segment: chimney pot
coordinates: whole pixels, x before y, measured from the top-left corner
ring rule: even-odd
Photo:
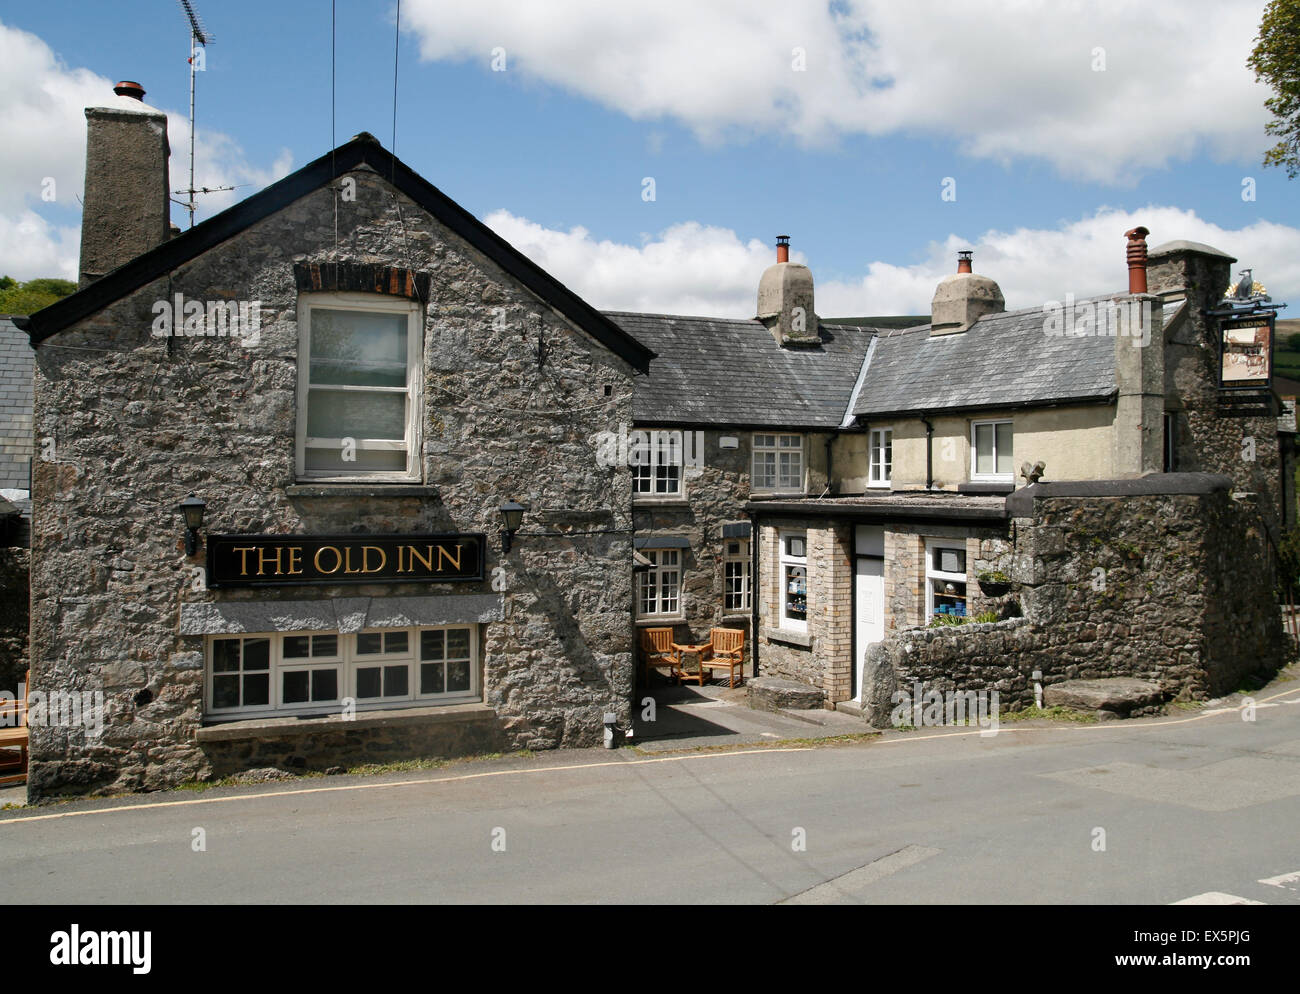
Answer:
[[[958,252],[958,273],[972,273],[972,258],[973,252],[970,250],[962,250]]]
[[[139,82],[131,81],[119,81],[113,88],[114,93],[121,96],[131,97],[142,102],[146,91]]]
[[[1142,225],[1124,233],[1128,239],[1127,254],[1127,261],[1129,272],[1129,294],[1146,294],[1148,290],[1147,274],[1148,252],[1146,240],[1149,230]]]
[[[777,235],[777,263],[789,263],[789,235]]]

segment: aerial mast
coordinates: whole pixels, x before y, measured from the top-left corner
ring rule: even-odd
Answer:
[[[199,46],[203,47],[204,54],[201,58],[205,61],[206,45],[214,40],[212,34],[206,29],[198,12],[190,0],[177,0],[188,20],[190,27],[190,118],[190,156],[189,187],[184,192],[188,198],[184,205],[188,208],[190,228],[194,226],[196,188],[195,190],[195,86],[196,58],[199,58]]]

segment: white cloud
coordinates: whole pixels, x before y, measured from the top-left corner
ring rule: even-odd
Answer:
[[[1079,297],[1127,289],[1126,231],[1140,224],[1150,228],[1149,247],[1177,239],[1204,242],[1239,258],[1238,267],[1251,266],[1278,303],[1300,299],[1300,229],[1263,221],[1233,231],[1203,220],[1192,211],[1162,205],[1129,212],[1106,208],[1053,229],[993,230],[970,236],[952,234],[927,246],[925,261],[907,266],[881,260],[868,263],[860,280],[816,282],[816,310],[823,316],[876,316],[896,314],[928,314],[936,283],[955,271],[957,250],[974,249],[976,271],[997,280],[1010,309],[1035,307],[1069,293]],[[773,248],[756,240],[743,241],[732,230],[689,223],[675,225],[637,246],[593,239],[587,229],[551,230],[500,209],[484,219],[493,230],[597,308],[740,318],[753,317],[760,274],[775,260]],[[816,278],[817,262],[794,251],[791,258],[810,264]]]
[[[85,69],[66,67],[42,38],[0,23],[0,106],[0,272],[19,278],[58,276],[75,279],[79,250],[77,229],[50,221],[49,217],[76,218],[84,185],[86,122],[83,108],[103,102],[115,82]],[[256,166],[230,136],[197,129],[196,184],[200,186],[237,186],[236,190],[199,197],[199,221],[288,173],[292,164],[289,152],[283,149],[270,166]],[[188,114],[169,112],[170,178],[173,191],[188,186]],[[42,193],[52,189],[53,203]]]
[[[1054,2],[955,3],[950,0],[847,0],[818,4],[776,0],[741,0],[733,3],[666,0],[635,10],[603,0],[553,0],[544,4],[521,4],[514,0],[412,0],[403,7],[403,25],[418,37],[423,59],[472,59],[488,70],[493,47],[505,48],[509,74],[558,87],[639,119],[676,118],[707,139],[784,133],[807,143],[845,133],[952,138],[968,154],[1004,161],[1023,157],[1048,161],[1066,176],[1125,183],[1130,172],[1150,169],[1203,150],[1223,159],[1257,163],[1266,144],[1264,100],[1268,93],[1245,67],[1262,12],[1258,0],[1117,0]],[[805,52],[806,71],[795,71],[796,48]]]

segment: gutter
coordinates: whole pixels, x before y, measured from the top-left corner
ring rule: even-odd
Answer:
[[[767,516],[864,519],[875,521],[960,522],[999,524],[1007,520],[1008,516],[1005,502],[1000,501],[994,506],[985,507],[932,505],[907,507],[905,498],[898,503],[864,504],[845,504],[826,502],[772,501],[748,502],[743,509],[752,516],[761,513]]]

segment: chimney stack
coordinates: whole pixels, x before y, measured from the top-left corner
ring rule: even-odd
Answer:
[[[1144,294],[1148,293],[1147,272],[1148,252],[1146,240],[1149,230],[1140,226],[1125,232],[1128,239],[1127,258],[1129,273],[1129,294]]]
[[[932,299],[930,333],[931,337],[964,332],[985,315],[1005,311],[1005,302],[999,286],[989,278],[972,273],[972,250],[963,250],[958,253],[958,273],[941,280]]]
[[[789,235],[778,235],[777,240],[777,261],[763,273],[758,291],[757,318],[769,328],[778,344],[784,347],[815,346],[820,345],[818,322],[814,309],[814,293],[813,280],[810,270],[802,264],[789,262]]]
[[[99,106],[86,108],[87,146],[81,242],[79,287],[83,287],[167,240],[170,234],[169,147],[165,113],[142,102],[145,92],[139,82],[121,81],[114,86],[114,95]]]

